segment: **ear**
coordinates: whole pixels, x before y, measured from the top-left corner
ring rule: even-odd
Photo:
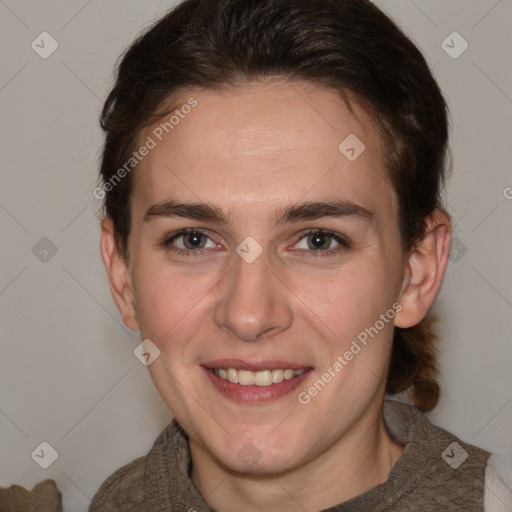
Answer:
[[[450,243],[451,223],[449,217],[439,210],[435,210],[426,221],[425,236],[414,245],[407,258],[405,272],[401,290],[398,301],[402,307],[395,317],[395,326],[403,328],[411,327],[418,324],[427,314],[441,286],[450,251]]]
[[[136,331],[139,329],[135,313],[135,294],[128,264],[121,255],[115,241],[113,220],[109,218],[105,218],[101,224],[101,234],[100,247],[101,255],[107,271],[111,292],[114,299],[123,319],[124,324],[129,328]]]

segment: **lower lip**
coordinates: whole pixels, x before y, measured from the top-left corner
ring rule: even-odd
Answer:
[[[232,400],[237,402],[248,403],[271,402],[279,399],[293,392],[309,375],[313,369],[308,369],[300,375],[288,380],[283,380],[282,382],[268,386],[246,385],[235,384],[227,380],[222,379],[205,367],[201,367],[207,376],[218,391],[223,395]]]

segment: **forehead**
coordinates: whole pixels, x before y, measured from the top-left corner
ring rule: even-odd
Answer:
[[[192,201],[202,201],[232,209],[263,204],[271,208],[302,199],[313,200],[337,199],[347,196],[353,201],[364,202],[387,197],[391,206],[393,195],[385,176],[380,137],[371,118],[355,103],[348,104],[336,93],[320,86],[298,82],[270,81],[217,90],[189,90],[174,98],[171,112],[160,122],[148,127],[141,135],[140,140],[154,139],[155,146],[140,163],[135,174],[134,203],[142,208],[171,197]],[[183,107],[193,104],[193,108]]]

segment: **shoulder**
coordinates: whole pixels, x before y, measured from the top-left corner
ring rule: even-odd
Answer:
[[[90,505],[89,512],[139,512],[147,507],[149,503],[165,501],[172,492],[170,488],[171,482],[179,482],[186,481],[190,457],[187,436],[177,422],[172,420],[162,431],[147,454],[134,460],[116,471],[104,481],[95,495]]]
[[[104,481],[94,496],[90,505],[89,512],[117,512],[121,510],[125,512],[139,512],[143,510],[151,490],[151,482],[158,478],[162,478],[160,474],[166,471],[165,455],[174,452],[180,441],[186,443],[181,430],[175,422],[171,421],[161,432],[146,455],[139,457],[118,469]],[[150,480],[147,479],[147,473],[151,474]]]
[[[422,502],[425,506],[422,510],[452,510],[454,506],[463,507],[467,512],[481,510],[484,501],[485,485],[485,474],[490,453],[476,446],[466,443],[451,433],[431,423],[425,414],[412,406],[396,402],[386,402],[384,417],[389,431],[393,438],[406,447],[402,459],[401,469],[411,475],[410,486],[404,493],[403,500],[412,502]]]
[[[120,510],[124,512],[134,512],[140,510],[139,506],[144,502],[144,475],[145,461],[146,457],[140,457],[117,470],[104,481],[95,495],[90,505],[89,512],[112,512]]]
[[[512,510],[512,455],[506,455],[502,453],[493,453],[489,458],[485,473],[485,485],[484,508],[484,512],[506,512]]]

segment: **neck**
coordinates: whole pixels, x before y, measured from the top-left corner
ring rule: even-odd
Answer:
[[[380,409],[377,415],[362,418],[327,450],[301,466],[282,474],[252,475],[231,472],[210,455],[206,455],[202,447],[190,440],[190,444],[193,463],[192,480],[207,502],[217,511],[224,512],[238,509],[250,512],[258,512],[262,510],[285,512],[302,512],[306,510],[322,510],[344,502],[386,481],[392,468],[403,452],[403,448],[391,439],[385,427]]]

